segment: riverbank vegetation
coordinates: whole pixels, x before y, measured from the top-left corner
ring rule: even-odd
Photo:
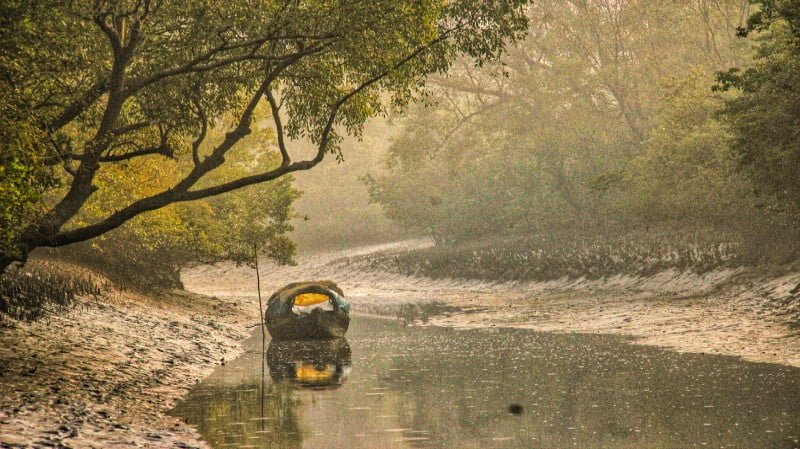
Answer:
[[[394,221],[435,240],[435,247],[390,257],[390,263],[405,272],[438,276],[501,279],[551,279],[561,277],[597,277],[620,273],[643,274],[669,268],[705,271],[711,268],[794,261],[800,254],[797,242],[800,110],[800,46],[797,2],[767,1],[756,5],[740,0],[685,2],[632,1],[616,4],[601,1],[564,3],[544,0],[529,9],[530,32],[524,42],[511,49],[500,64],[477,69],[466,60],[448,75],[433,78],[434,90],[428,102],[399,120],[402,126],[387,159],[388,173],[368,179],[372,197]]]
[[[798,7],[791,1],[707,0],[688,2],[529,2],[464,0],[443,5],[439,2],[371,2],[359,6],[336,4],[309,10],[294,2],[233,5],[222,3],[101,2],[91,5],[21,2],[4,3],[0,53],[0,103],[0,265],[22,264],[31,256],[57,259],[98,269],[120,286],[152,291],[180,286],[180,270],[197,263],[251,260],[253,248],[281,263],[291,263],[296,252],[291,231],[311,251],[417,236],[432,237],[436,246],[381,259],[401,271],[435,276],[515,279],[646,274],[669,268],[702,272],[721,267],[787,263],[799,257],[800,182],[795,168],[800,160]],[[383,172],[371,169],[386,142],[392,142]],[[360,175],[364,176],[373,205],[366,205]],[[303,207],[295,207],[301,189],[310,193]],[[295,178],[312,167],[315,177]],[[390,120],[368,124],[369,118],[382,116]],[[344,157],[350,165],[332,165]]]
[[[130,288],[147,292],[180,287],[180,270],[195,264],[223,261],[252,262],[254,248],[279,263],[291,263],[296,247],[287,234],[292,229],[291,221],[295,216],[292,205],[300,194],[292,185],[292,177],[288,176],[267,184],[262,184],[233,192],[223,197],[211,197],[191,203],[179,203],[137,217],[124,226],[91,240],[60,248],[43,248],[38,256],[67,261],[100,271],[121,288]],[[87,202],[84,212],[73,221],[78,225],[96,222],[121,203],[127,203],[168,188],[179,180],[179,174],[186,165],[185,161],[149,159],[134,160],[122,167],[111,167],[97,176],[98,193]],[[263,120],[254,123],[251,135],[244,139],[240,150],[229,153],[225,166],[209,175],[208,183],[217,183],[245,175],[252,170],[264,169],[278,163],[276,155],[268,150],[274,142],[274,136]],[[217,128],[208,129],[210,144],[225,138]]]
[[[33,256],[46,255],[83,263],[102,270],[123,283],[141,288],[177,286],[179,269],[192,263],[251,258],[253,248],[281,262],[290,262],[295,247],[286,237],[298,193],[291,185],[291,174],[314,168],[328,155],[340,158],[343,137],[360,135],[366,119],[405,108],[423,93],[427,75],[445,72],[461,53],[481,64],[499,56],[505,44],[521,39],[527,26],[523,0],[424,2],[371,1],[319,3],[264,1],[237,3],[214,1],[161,2],[112,0],[86,3],[43,1],[3,3],[0,7],[0,102],[0,272]],[[312,145],[310,155],[292,146],[300,138]]]
[[[80,298],[99,297],[105,288],[103,284],[83,270],[50,264],[35,264],[24,269],[14,270],[0,277],[0,327],[9,323],[9,319],[30,322],[35,321],[48,313],[55,313],[62,312],[75,305]]]

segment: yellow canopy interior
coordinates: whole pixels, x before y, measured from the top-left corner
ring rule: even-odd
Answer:
[[[326,295],[318,293],[306,293],[295,296],[294,305],[303,307],[321,303],[328,301],[330,298]]]
[[[332,365],[328,365],[322,370],[316,368],[313,364],[305,363],[299,363],[296,367],[296,378],[301,381],[310,382],[321,382],[330,380],[335,375],[335,366]]]

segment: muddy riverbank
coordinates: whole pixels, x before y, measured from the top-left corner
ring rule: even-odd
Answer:
[[[211,298],[182,291],[153,298],[122,292],[106,291],[101,298],[83,302],[75,309],[61,316],[50,316],[39,322],[0,329],[0,448],[103,448],[126,447],[162,448],[207,448],[194,429],[164,414],[197,382],[226,360],[232,359],[240,353],[240,342],[251,332],[245,327],[257,320],[259,306],[226,298]]]
[[[669,348],[677,351],[738,356],[746,360],[800,366],[800,271],[788,269],[723,269],[700,274],[666,271],[648,277],[618,276],[598,280],[568,279],[547,282],[507,283],[458,279],[433,279],[388,272],[375,264],[371,254],[406,250],[426,243],[420,241],[303,257],[297,266],[265,266],[261,281],[270,289],[290,281],[309,279],[334,279],[344,290],[355,312],[387,315],[410,314],[410,319],[423,317],[426,324],[460,327],[517,327],[550,332],[598,333],[631,336],[638,343]],[[229,263],[213,267],[199,267],[184,274],[185,288],[199,293],[241,300],[252,294],[250,286],[256,282],[252,270]]]
[[[252,331],[247,327],[258,321],[258,304],[254,289],[256,276],[251,268],[229,264],[193,268],[183,274],[186,290],[155,298],[107,290],[100,299],[87,300],[69,313],[48,316],[44,321],[0,330],[0,448],[36,447],[109,448],[118,447],[178,448],[207,447],[194,429],[164,414],[200,379],[241,352],[240,344]],[[457,327],[522,327],[541,331],[627,335],[638,343],[671,348],[677,351],[737,356],[746,360],[800,366],[800,334],[797,327],[800,273],[738,270],[715,271],[702,275],[668,272],[646,278],[617,277],[596,281],[566,280],[543,283],[496,283],[453,279],[436,280],[387,272],[370,263],[370,254],[377,251],[396,251],[404,246],[392,245],[301,258],[296,266],[283,267],[266,264],[261,269],[265,295],[288,282],[311,279],[334,279],[342,286],[356,313],[402,316],[417,323]]]

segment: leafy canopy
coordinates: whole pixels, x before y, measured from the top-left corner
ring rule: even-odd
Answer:
[[[742,94],[729,102],[725,115],[734,133],[732,146],[738,157],[740,166],[756,183],[758,189],[777,196],[789,209],[796,209],[800,204],[800,177],[797,168],[800,163],[800,5],[797,1],[771,0],[762,2],[763,9],[751,17],[748,31],[758,31],[754,39],[757,45],[755,63],[744,71],[736,68],[718,74],[718,90],[737,89]]]
[[[49,251],[52,256],[94,268],[108,276],[116,285],[144,290],[157,290],[181,286],[180,269],[202,262],[212,263],[224,260],[252,263],[254,246],[263,254],[280,263],[291,263],[296,247],[287,234],[292,230],[293,202],[301,195],[293,186],[293,176],[286,176],[274,181],[238,190],[223,196],[211,197],[189,203],[173,204],[134,218],[123,226],[89,241]],[[108,214],[118,204],[165,189],[175,182],[185,161],[141,158],[109,167],[99,175],[96,182],[100,188],[75,219],[76,224],[89,223]],[[254,168],[271,166],[277,163],[277,154],[265,150],[265,146],[274,144],[274,134],[264,119],[267,111],[258,111],[252,131],[229,156],[226,164],[211,175],[208,182],[219,182],[241,176]],[[225,138],[219,131],[222,127],[209,129],[208,145]]]
[[[3,267],[13,258],[21,259],[38,246],[59,246],[98,237],[141,214],[173,204],[206,198],[275,179],[296,171],[311,169],[329,153],[337,154],[342,134],[358,135],[366,118],[405,106],[423,91],[427,75],[447,70],[457,54],[467,54],[480,64],[499,55],[506,41],[519,39],[527,26],[524,0],[322,1],[277,0],[221,1],[98,0],[94,2],[45,0],[11,1],[2,3],[3,28],[0,45],[0,92],[12,101],[22,120],[36,128],[36,150],[48,153],[47,164],[63,179],[65,188],[53,198],[44,214],[27,219],[27,225],[17,232],[13,251],[2,251]],[[137,158],[172,158],[185,161],[173,183],[125,199],[91,222],[76,218],[105,185],[99,181],[105,171],[123,169],[114,179],[126,179],[126,164]],[[277,144],[263,150],[278,155],[269,166],[251,166],[236,178],[214,180],[212,174],[225,165],[232,149],[251,132],[256,108],[268,103]],[[317,145],[316,153],[307,159],[295,160],[287,143],[302,136]],[[227,124],[224,138],[210,146],[205,143],[210,127]]]
[[[425,108],[416,106],[401,120],[402,128],[390,151],[390,173],[370,180],[371,194],[393,220],[442,242],[462,244],[519,236],[611,232],[617,229],[681,219],[698,224],[716,225],[724,208],[735,202],[739,189],[729,189],[725,179],[730,178],[727,129],[715,119],[724,102],[710,91],[715,70],[747,59],[747,43],[736,37],[736,20],[747,16],[748,4],[735,0],[696,3],[642,0],[621,2],[540,0],[529,8],[530,33],[521,44],[509,49],[501,64],[476,69],[470,61],[460,61],[444,76],[432,77],[433,91]],[[727,216],[741,216],[741,209]]]

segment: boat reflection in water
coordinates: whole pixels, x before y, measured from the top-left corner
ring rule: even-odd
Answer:
[[[271,341],[266,356],[271,378],[276,382],[281,382],[296,388],[321,390],[338,388],[346,381],[352,366],[350,346],[345,338],[328,340],[303,340]]]
[[[359,317],[348,332],[350,347],[343,341],[272,342],[257,333],[244,344],[245,354],[219,368],[191,392],[172,413],[196,427],[212,448],[327,449],[443,449],[468,448],[517,449],[541,448],[622,449],[753,448],[800,449],[796,441],[800,433],[800,369],[771,364],[746,362],[729,357],[679,353],[630,344],[625,340],[605,335],[535,333],[521,329],[458,329],[420,326],[406,327],[388,320]],[[520,404],[525,412],[517,415],[508,413],[508,404]]]

